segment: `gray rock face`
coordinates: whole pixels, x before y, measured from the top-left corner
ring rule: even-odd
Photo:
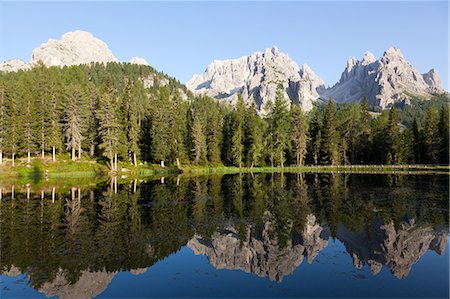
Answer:
[[[43,293],[48,297],[52,297],[57,296],[61,298],[73,299],[78,298],[93,298],[104,291],[110,283],[117,272],[107,272],[106,270],[97,272],[82,271],[79,280],[73,284],[70,284],[66,279],[63,273],[58,273],[52,282],[45,282],[38,291]]]
[[[247,228],[246,236],[244,240],[239,240],[236,229],[232,227],[227,228],[215,233],[212,237],[212,242],[207,242],[200,236],[196,235],[188,242],[187,246],[197,255],[201,254],[207,256],[212,266],[218,269],[238,269],[248,273],[253,273],[261,277],[268,277],[273,281],[282,281],[283,277],[292,273],[302,262],[305,256],[310,264],[321,249],[322,250],[328,243],[329,231],[316,223],[315,216],[309,214],[304,232],[296,241],[290,239],[285,246],[280,246],[278,240],[272,236],[273,222],[271,215],[267,212],[265,216],[264,226],[260,237],[256,237],[252,236],[251,227]]]
[[[276,46],[263,52],[257,52],[249,56],[245,56],[237,59],[227,60],[222,61],[218,60],[213,61],[207,68],[203,74],[196,74],[185,85],[196,94],[203,94],[232,103],[236,103],[237,95],[240,92],[248,106],[253,100],[257,107],[262,114],[267,113],[266,103],[271,100],[275,99],[278,84],[282,84],[285,94],[286,99],[291,99],[295,103],[300,104],[303,109],[307,111],[312,108],[312,103],[319,98],[318,90],[324,87],[323,80],[319,77],[305,64],[300,71],[297,64],[285,54],[280,52]]]
[[[16,59],[11,59],[13,60],[8,60],[0,64],[0,71],[7,72],[16,72],[20,70],[26,70],[31,68],[31,66],[23,61],[24,60]]]
[[[444,230],[438,230],[431,226],[420,226],[416,225],[414,220],[401,224],[400,228],[395,228],[393,223],[374,226],[374,234],[370,239],[366,232],[357,233],[348,231],[343,225],[339,227],[337,238],[344,243],[347,251],[353,259],[354,266],[359,269],[365,264],[369,265],[373,273],[377,274],[381,271],[382,265],[386,265],[397,278],[406,278],[410,272],[413,265],[424,255],[427,250],[432,250],[440,254],[442,254],[448,241],[448,231]]]
[[[118,62],[118,60],[104,42],[94,37],[91,33],[83,31],[75,31],[66,33],[62,36],[60,40],[49,39],[47,43],[45,43],[33,50],[31,64],[35,64],[41,61],[47,66],[68,66],[73,65],[88,64],[92,62],[106,63],[109,62]]]
[[[147,65],[147,66],[149,65],[147,61],[143,58],[139,57],[134,57],[129,60],[129,63],[133,64],[142,65]]]
[[[368,99],[370,104],[381,107],[383,109],[398,101],[408,100],[411,95],[426,96],[432,93],[440,93],[444,92],[441,82],[437,73],[434,69],[423,75],[418,72],[410,63],[406,61],[398,48],[389,48],[379,60],[375,60],[373,54],[367,52],[361,62],[353,58],[348,60],[346,69],[344,70],[338,83],[322,92],[321,97],[325,99],[331,97],[338,102],[360,102],[365,95]]]

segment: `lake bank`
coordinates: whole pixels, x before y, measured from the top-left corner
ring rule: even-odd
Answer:
[[[29,179],[39,181],[43,179],[58,179],[108,177],[110,176],[131,177],[142,177],[177,174],[185,174],[194,175],[248,173],[268,173],[272,172],[276,173],[283,172],[289,173],[296,172],[333,172],[356,173],[377,173],[420,174],[425,173],[450,174],[450,166],[438,165],[341,165],[337,166],[323,165],[294,166],[278,167],[247,167],[221,166],[206,166],[184,165],[178,168],[173,166],[162,167],[156,164],[142,164],[135,166],[129,163],[119,162],[118,167],[118,171],[112,172],[104,163],[94,160],[83,159],[78,161],[74,161],[67,159],[63,159],[53,162],[49,159],[33,159],[29,164],[25,159],[17,160],[15,168],[5,162],[0,168],[0,178],[5,179]]]

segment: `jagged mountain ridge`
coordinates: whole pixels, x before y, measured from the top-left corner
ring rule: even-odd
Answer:
[[[258,109],[263,113],[267,112],[267,102],[274,99],[276,94],[278,84],[282,84],[286,98],[290,98],[294,103],[298,104],[305,110],[310,110],[314,101],[319,97],[318,91],[324,87],[324,83],[322,79],[315,74],[308,65],[304,64],[300,70],[297,64],[286,54],[279,51],[277,47],[267,48],[264,52],[255,52],[254,54],[236,59],[226,60],[215,60],[209,65],[203,74],[196,74],[185,85],[196,94],[203,94],[232,103],[236,102],[238,92],[242,95],[247,105],[254,101]]]
[[[384,109],[395,102],[408,100],[412,95],[423,96],[428,96],[434,93],[444,93],[441,80],[435,69],[431,69],[428,73],[420,74],[410,63],[406,61],[398,48],[390,48],[377,61],[372,53],[367,52],[361,61],[354,58],[349,59],[339,81],[331,87],[325,88],[324,81],[312,71],[306,63],[299,71],[297,64],[286,55],[274,47],[269,49],[236,59],[211,62],[203,74],[196,74],[186,83],[187,87],[197,94],[203,93],[218,99],[225,99],[232,103],[236,100],[237,93],[241,93],[248,106],[253,100],[264,115],[265,111],[263,103],[273,100],[278,83],[282,83],[285,95],[307,111],[311,109],[314,102],[332,97],[336,102],[360,102],[364,96],[368,98],[370,104]]]
[[[236,102],[237,94],[241,93],[247,105],[254,101],[261,114],[267,114],[267,103],[275,98],[276,91],[279,84],[283,86],[285,98],[290,99],[293,103],[298,104],[306,111],[310,110],[315,102],[332,97],[336,102],[360,102],[363,97],[367,97],[371,105],[386,108],[398,101],[408,101],[412,95],[427,97],[435,93],[445,93],[437,71],[433,69],[421,75],[403,56],[398,48],[389,48],[378,61],[373,54],[367,51],[361,61],[354,58],[349,59],[339,81],[331,87],[326,88],[324,82],[306,63],[301,68],[286,54],[281,52],[275,46],[266,50],[236,59],[226,60],[214,60],[207,68],[203,74],[196,74],[185,85],[196,94],[205,94],[232,104]],[[29,64],[17,58],[0,63],[0,71],[9,72],[27,70],[41,62],[47,66],[65,66],[96,63],[120,62],[109,49],[108,45],[88,32],[78,30],[65,33],[59,40],[51,39],[34,49]],[[132,57],[128,63],[148,65],[147,61],[138,57]]]
[[[64,33],[59,40],[54,39],[50,39],[32,51],[31,59],[29,63],[24,62],[23,60],[17,59],[8,60],[0,64],[0,71],[11,72],[29,69],[39,63],[42,63],[47,66],[58,66],[58,67],[96,63],[119,62],[105,42],[93,36],[93,34],[85,31],[77,30],[76,31]],[[144,58],[134,57],[128,62],[133,64],[148,65]]]
[[[325,90],[321,95],[325,99],[331,97],[339,102],[359,102],[366,96],[370,104],[374,106],[378,106],[384,109],[395,102],[409,100],[411,95],[423,96],[427,96],[434,93],[443,93],[444,91],[440,78],[436,71],[432,68],[428,73],[422,74],[409,63],[398,48],[389,48],[378,61],[371,52],[366,52],[361,61],[351,57],[347,62],[347,65],[338,82],[333,86]]]

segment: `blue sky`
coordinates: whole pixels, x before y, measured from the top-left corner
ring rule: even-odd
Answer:
[[[33,49],[51,38],[59,38],[63,33],[78,29],[88,31],[107,43],[112,51],[120,60],[127,61],[133,56],[143,57],[154,67],[185,82],[195,73],[203,72],[208,64],[215,59],[237,58],[276,45],[283,52],[287,53],[300,65],[306,62],[329,85],[333,85],[339,78],[345,67],[347,59],[351,57],[361,58],[368,49],[378,58],[391,46],[399,47],[406,58],[422,73],[433,67],[437,70],[448,90],[448,1],[356,2],[331,1],[327,2],[253,2],[28,2],[2,2],[0,18],[2,27],[0,54],[0,61],[17,57],[28,62]]]

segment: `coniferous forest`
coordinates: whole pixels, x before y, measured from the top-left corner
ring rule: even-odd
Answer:
[[[285,99],[281,89],[270,104],[268,115],[260,116],[254,104],[248,107],[240,96],[235,106],[204,96],[194,96],[179,82],[147,66],[117,63],[97,64],[63,67],[62,68],[39,66],[27,71],[0,74],[0,164],[10,163],[13,167],[16,159],[48,158],[56,161],[61,153],[69,154],[72,160],[85,158],[100,160],[112,169],[117,171],[117,161],[125,161],[137,165],[143,162],[177,166],[189,164],[214,166],[229,165],[242,167],[304,165],[405,164],[449,164],[449,127],[448,96],[437,94],[433,100],[412,99],[411,105],[394,105],[388,110],[379,111],[368,105],[367,99],[361,99],[361,104],[335,104],[332,99],[317,105],[307,114],[298,105],[289,105],[289,99]]]

